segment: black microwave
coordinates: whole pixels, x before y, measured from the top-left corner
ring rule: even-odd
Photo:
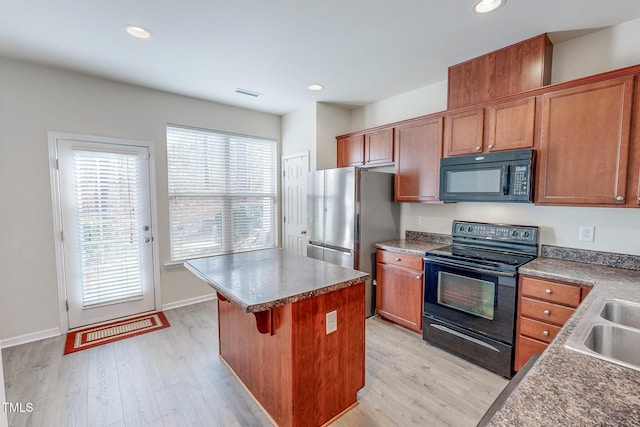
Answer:
[[[440,182],[439,197],[442,202],[510,202],[533,203],[533,194],[535,151],[530,149],[492,153],[444,158],[440,161]]]

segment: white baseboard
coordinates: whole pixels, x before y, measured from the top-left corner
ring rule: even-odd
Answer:
[[[4,339],[0,341],[0,349],[7,348],[40,340],[60,336],[61,332],[60,328],[53,328],[45,330],[14,337]],[[203,296],[186,299],[162,305],[162,310],[169,310],[193,304],[216,299],[216,293],[212,293]]]
[[[170,303],[163,304],[162,309],[164,311],[169,310],[202,302],[207,301],[213,300],[217,298],[216,293],[211,293],[213,294],[208,294],[203,296],[191,298]]]
[[[36,341],[49,338],[60,336],[61,332],[60,328],[53,328],[45,330],[14,337],[4,339],[0,343],[0,348],[7,348]]]

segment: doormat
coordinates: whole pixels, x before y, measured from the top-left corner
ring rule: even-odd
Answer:
[[[131,337],[169,327],[170,325],[162,311],[124,320],[74,331],[68,333],[64,350],[64,354],[75,352]]]

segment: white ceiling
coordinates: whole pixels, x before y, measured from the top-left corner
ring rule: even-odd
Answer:
[[[278,114],[288,113],[308,101],[320,101],[355,106],[364,105],[446,79],[448,66],[540,34],[573,31],[605,27],[640,17],[640,0],[507,0],[507,4],[491,14],[479,15],[472,11],[475,0],[91,0],[0,0],[0,55],[42,63],[166,91]],[[152,38],[139,41],[127,35],[122,27],[127,24],[136,24],[151,30]],[[257,98],[235,93],[237,87],[264,94]],[[313,93],[306,88],[310,83],[322,83],[326,90]]]

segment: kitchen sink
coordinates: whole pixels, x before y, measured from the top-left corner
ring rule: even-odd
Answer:
[[[631,329],[607,324],[594,324],[591,328],[584,342],[584,346],[601,355],[605,360],[610,359],[620,361],[631,365],[640,370],[640,330]]]
[[[601,317],[612,322],[638,329],[640,329],[640,304],[617,300],[612,300],[610,301],[606,301],[600,314]]]
[[[592,304],[569,337],[565,346],[569,349],[616,364],[640,371],[640,304],[627,301],[601,297]]]

